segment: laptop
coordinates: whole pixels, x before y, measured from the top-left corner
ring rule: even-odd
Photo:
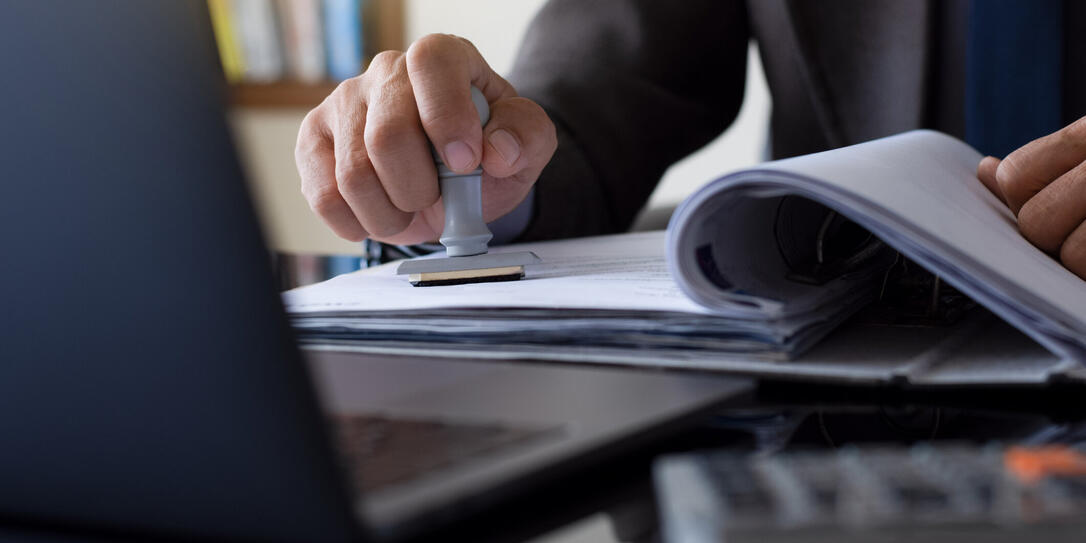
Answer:
[[[298,351],[282,310],[266,250],[226,124],[221,77],[205,2],[126,0],[83,2],[39,0],[0,4],[0,164],[4,178],[0,191],[0,433],[0,524],[147,537],[312,541],[385,540],[425,536],[458,516],[484,514],[494,503],[530,490],[541,478],[612,458],[640,437],[705,413],[747,389],[748,383],[715,376],[541,364],[462,361]]]

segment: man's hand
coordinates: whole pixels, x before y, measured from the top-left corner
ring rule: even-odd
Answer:
[[[978,177],[996,196],[1000,197],[1017,216],[1019,229],[1025,238],[1044,251],[1058,258],[1070,270],[1086,280],[1086,175],[1086,116],[1055,133],[1035,140],[1013,152],[1001,161],[994,157],[985,157],[978,166]]]
[[[370,238],[403,245],[435,240],[442,231],[444,218],[436,172],[427,142],[432,142],[447,166],[458,172],[469,172],[481,164],[484,171],[482,182],[484,220],[491,221],[507,213],[523,200],[556,149],[555,128],[543,109],[532,101],[517,96],[515,89],[489,67],[473,45],[465,39],[448,35],[429,35],[413,43],[406,53],[388,50],[377,55],[364,74],[341,83],[302,123],[295,152],[302,192],[309,205],[339,236],[354,241]],[[469,94],[472,84],[481,90],[490,104],[491,118],[483,131]]]

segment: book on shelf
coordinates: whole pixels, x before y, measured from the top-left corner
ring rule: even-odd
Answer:
[[[543,259],[516,282],[417,288],[395,273],[395,263],[344,275],[284,293],[285,306],[302,341],[316,348],[479,358],[529,359],[718,370],[784,378],[873,383],[955,384],[1039,383],[1057,379],[1086,380],[1086,283],[1019,235],[1014,215],[975,178],[981,154],[950,136],[930,131],[915,131],[840,149],[768,163],[726,175],[704,186],[678,206],[666,231],[617,235],[497,247],[493,251],[533,250]]]
[[[213,32],[225,77],[229,83],[237,83],[242,81],[244,69],[244,59],[238,39],[234,17],[234,12],[231,0],[208,0],[209,11],[212,23]]]
[[[333,80],[340,81],[356,76],[361,72],[363,67],[362,22],[361,6],[359,0],[324,0],[324,22],[326,45],[328,56],[328,72]]]
[[[273,0],[233,0],[235,18],[239,38],[244,59],[243,80],[262,83],[266,83],[282,79],[284,74],[284,64],[274,8]]]
[[[287,75],[299,81],[310,83],[318,83],[324,81],[327,75],[321,18],[321,0],[276,0],[280,17],[282,37],[286,61]]]
[[[343,80],[360,74],[364,67],[364,52],[374,45],[364,43],[362,0],[208,0],[215,38],[226,79],[231,83],[272,83],[285,80],[311,84]]]

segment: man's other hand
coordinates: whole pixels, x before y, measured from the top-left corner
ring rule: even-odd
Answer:
[[[484,220],[491,221],[511,211],[523,200],[556,149],[555,127],[539,104],[518,96],[514,88],[490,68],[473,45],[465,39],[448,35],[429,35],[413,43],[406,52],[386,51],[377,55],[363,74],[345,81],[303,120],[294,153],[301,178],[301,190],[312,209],[341,237],[355,242],[368,238],[399,244],[411,244],[435,240],[442,232],[444,217],[436,171],[427,143],[432,142],[447,166],[458,172],[469,172],[481,164],[485,174],[482,179]],[[481,127],[469,94],[471,85],[478,87],[490,103],[491,117],[484,131]]]
[[[1086,175],[1086,116],[1055,133],[1035,140],[1013,152],[1001,161],[994,157],[985,157],[978,166],[978,177],[993,193],[1004,201],[1017,217],[1019,229],[1025,238],[1044,251],[1058,258],[1070,270],[1086,280]]]

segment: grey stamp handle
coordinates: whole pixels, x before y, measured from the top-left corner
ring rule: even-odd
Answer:
[[[445,246],[447,255],[451,257],[477,255],[487,253],[492,234],[483,219],[481,200],[481,167],[469,173],[461,174],[450,170],[431,146],[438,174],[445,215],[443,231],[439,241]],[[485,127],[490,115],[488,103],[480,90],[471,86],[471,97],[478,113],[481,125]]]

